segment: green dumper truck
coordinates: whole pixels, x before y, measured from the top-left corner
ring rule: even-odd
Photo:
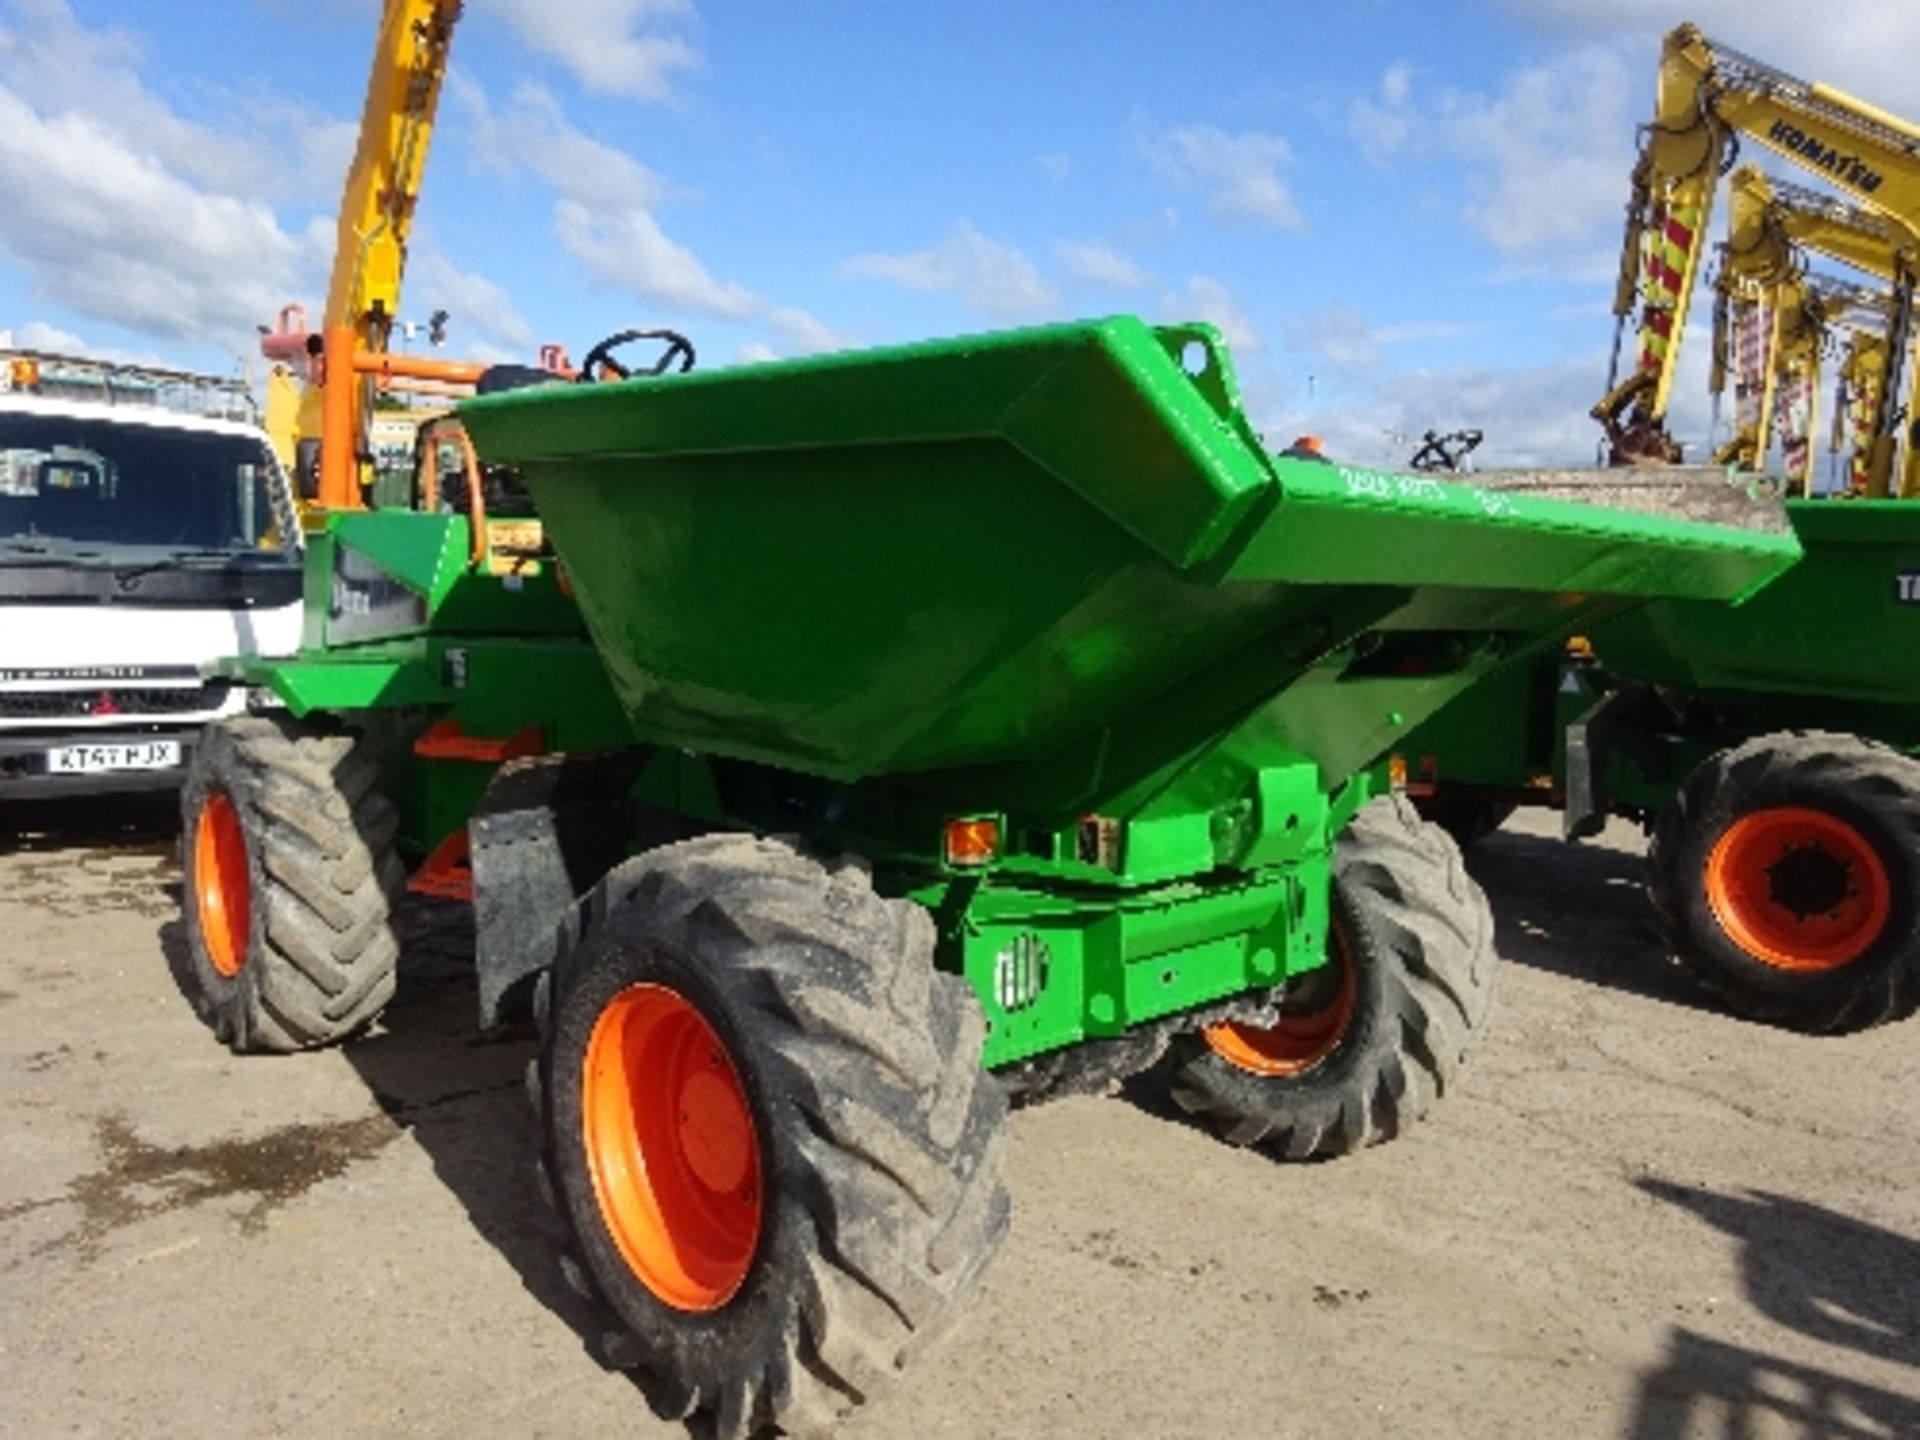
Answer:
[[[1664,599],[1592,626],[1578,655],[1541,657],[1490,677],[1395,748],[1421,807],[1464,839],[1486,832],[1516,803],[1561,805],[1570,838],[1595,833],[1610,813],[1638,821],[1651,833],[1647,887],[1672,948],[1691,974],[1739,1014],[1815,1032],[1851,1031],[1907,1016],[1920,1004],[1920,671],[1910,659],[1920,641],[1920,506],[1910,501],[1848,499],[1750,500],[1720,477],[1674,475],[1639,487],[1711,498],[1720,512],[1797,537],[1805,557],[1734,606]],[[1596,494],[1624,488],[1595,476]]]
[[[1008,1222],[1000,1159],[1007,1106],[1161,1067],[1184,1108],[1289,1159],[1336,1155],[1399,1133],[1451,1086],[1492,998],[1492,921],[1450,838],[1370,780],[1382,756],[1478,679],[1659,596],[1715,605],[1752,590],[1798,557],[1793,537],[1692,525],[1267,454],[1242,412],[1228,356],[1212,331],[1121,318],[805,360],[482,396],[460,410],[481,457],[516,471],[538,516],[396,511],[333,514],[307,550],[307,631],[298,656],[228,665],[286,707],[215,729],[185,790],[186,929],[200,1009],[235,1049],[287,1050],[342,1040],[373,1021],[394,987],[393,905],[406,884],[472,894],[482,1024],[530,1012],[543,1039],[529,1076],[542,1187],[569,1234],[562,1269],[602,1306],[610,1359],[648,1372],[660,1409],[709,1413],[718,1434],[817,1429],[871,1395],[962,1310]]]

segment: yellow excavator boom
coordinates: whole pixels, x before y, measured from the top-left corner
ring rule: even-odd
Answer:
[[[309,332],[301,308],[289,305],[261,347],[277,363],[269,384],[270,436],[303,477],[302,498],[330,509],[360,505],[365,430],[398,309],[408,249],[453,33],[462,11],[462,0],[384,0],[353,159],[348,171],[338,214],[334,259],[319,327]],[[310,479],[317,453],[317,487]]]

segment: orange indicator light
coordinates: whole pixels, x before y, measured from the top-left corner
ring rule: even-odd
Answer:
[[[948,821],[945,828],[944,851],[947,863],[957,867],[978,866],[988,864],[998,856],[1001,842],[1000,823],[997,818],[962,818]]]

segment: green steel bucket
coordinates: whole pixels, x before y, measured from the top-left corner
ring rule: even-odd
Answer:
[[[1648,605],[1595,631],[1596,652],[1610,665],[1626,673],[1717,699],[1773,691],[1783,700],[1800,695],[1831,703],[1908,708],[1912,732],[1920,737],[1920,622],[1920,502],[1825,499],[1787,502],[1787,516],[1805,551],[1803,560],[1737,607],[1668,602]]]
[[[1646,597],[1728,601],[1764,582],[1799,554],[1792,538],[1690,524],[1268,454],[1243,415],[1228,356],[1210,327],[1150,327],[1125,317],[614,384],[545,386],[467,401],[460,411],[482,455],[523,473],[638,737],[846,781],[916,771],[968,776],[1063,810],[1129,788],[1139,796],[1227,734],[1311,757],[1336,784],[1492,665]]]

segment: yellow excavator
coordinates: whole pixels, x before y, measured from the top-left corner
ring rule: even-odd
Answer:
[[[1911,362],[1916,278],[1920,278],[1920,236],[1886,215],[1828,194],[1765,175],[1757,167],[1741,166],[1729,176],[1728,236],[1724,252],[1755,274],[1792,268],[1796,252],[1813,252],[1892,285],[1883,316],[1878,301],[1853,306],[1855,342],[1849,353],[1858,355],[1852,397],[1859,402],[1870,385],[1872,407],[1867,434],[1856,437],[1861,493],[1891,494],[1902,421],[1920,417],[1920,366]],[[1905,499],[1920,495],[1920,446],[1908,443],[1897,492]],[[1904,379],[1911,385],[1904,411],[1900,403]],[[1873,328],[1881,332],[1877,344],[1862,333]],[[1842,297],[1835,290],[1826,297],[1830,303]]]
[[[1888,338],[1898,318],[1898,296],[1886,289],[1815,275],[1812,282],[1828,328],[1830,352],[1844,332],[1847,345],[1836,366],[1836,394],[1829,452],[1846,452],[1847,493],[1864,496],[1871,487],[1875,440],[1888,394]],[[1916,458],[1909,447],[1907,470],[1912,473]],[[1903,483],[1901,498],[1914,498]]]
[[[1809,171],[1887,218],[1909,236],[1920,237],[1920,127],[1828,85],[1805,82],[1711,40],[1693,25],[1682,25],[1663,40],[1654,120],[1645,128],[1633,184],[1614,306],[1616,335],[1607,393],[1591,412],[1605,427],[1614,464],[1673,463],[1681,457],[1664,424],[1691,294],[1701,268],[1706,232],[1718,183],[1732,158],[1737,137],[1747,137]],[[1619,378],[1627,319],[1638,315],[1633,373]],[[1886,474],[1890,475],[1892,434],[1887,435]]]
[[[1885,334],[1855,328],[1849,335],[1846,350],[1838,366],[1834,420],[1830,449],[1848,453],[1849,489],[1864,496],[1871,485],[1871,467],[1879,419],[1890,388],[1888,384],[1889,352]]]
[[[1770,436],[1779,429],[1788,480],[1805,488],[1811,473],[1810,450],[1805,443],[1812,408],[1817,402],[1819,360],[1825,346],[1826,318],[1803,270],[1758,275],[1743,271],[1725,262],[1716,280],[1713,360],[1709,383],[1717,407],[1731,372],[1735,393],[1732,437],[1714,453],[1713,463],[1753,471],[1763,470]]]
[[[1788,489],[1812,495],[1814,470],[1813,421],[1818,410],[1820,368],[1840,329],[1851,333],[1857,363],[1843,371],[1832,448],[1839,451],[1843,434],[1852,440],[1849,492],[1864,493],[1871,448],[1871,413],[1863,430],[1840,417],[1857,414],[1863,398],[1878,399],[1879,390],[1864,398],[1861,389],[1876,380],[1884,383],[1885,334],[1893,308],[1889,292],[1794,268],[1783,274],[1754,277],[1725,264],[1716,280],[1715,341],[1710,382],[1717,410],[1730,370],[1735,380],[1735,412],[1732,438],[1714,453],[1713,463],[1751,471],[1763,470],[1768,436],[1778,433]],[[1876,356],[1883,364],[1877,377],[1868,368]]]

